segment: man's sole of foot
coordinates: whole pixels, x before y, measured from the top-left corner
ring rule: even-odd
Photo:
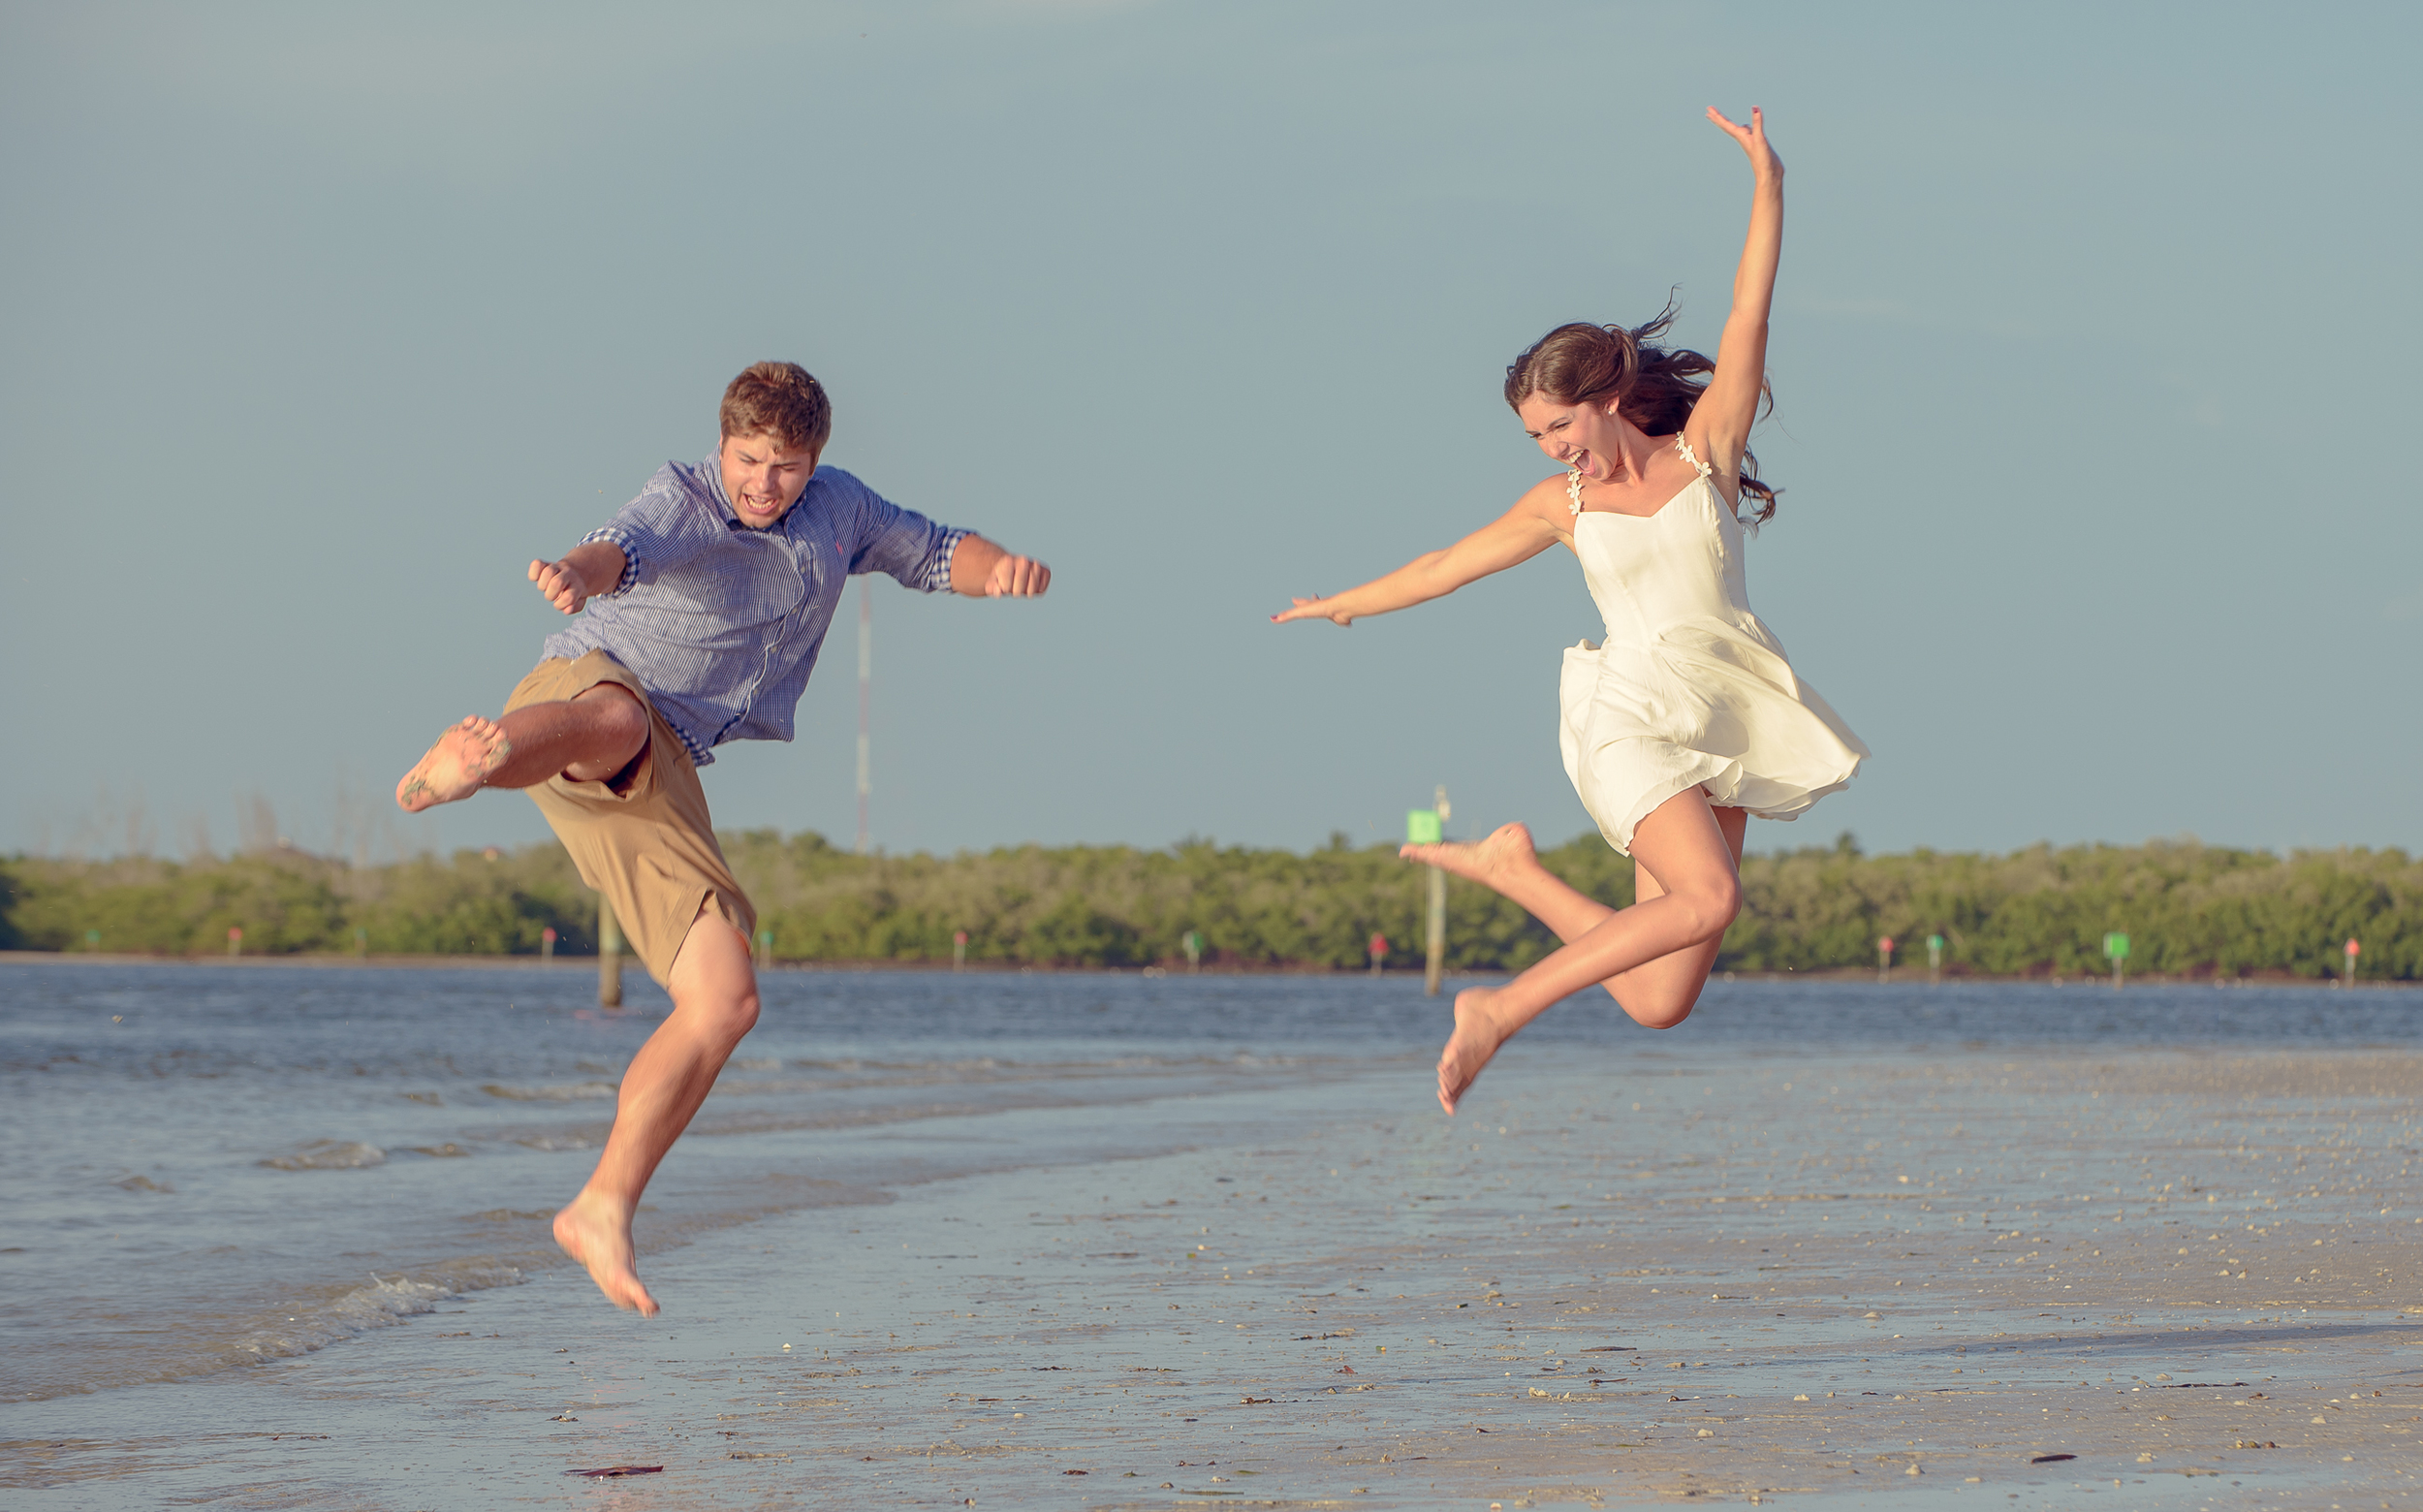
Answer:
[[[448,729],[398,784],[395,797],[398,806],[409,812],[419,812],[441,803],[458,801],[478,791],[487,777],[501,768],[513,748],[497,724],[474,715]]]

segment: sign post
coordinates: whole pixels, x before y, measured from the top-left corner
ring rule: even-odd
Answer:
[[[2112,962],[2113,974],[2113,986],[2117,990],[2124,986],[2124,962],[2130,951],[2129,935],[2120,932],[2108,932],[2103,939],[2103,952]]]
[[[1375,931],[1370,937],[1368,947],[1370,974],[1377,978],[1382,972],[1383,962],[1390,950],[1389,943],[1384,934]]]
[[[953,938],[954,948],[954,971],[963,971],[968,935],[964,929],[955,930]]]
[[[1878,959],[1878,979],[1880,984],[1888,982],[1894,946],[1894,942],[1891,936],[1879,936],[1877,943]]]
[[[1940,980],[1942,954],[1945,941],[1941,933],[1931,933],[1928,938],[1930,985],[1938,985]]]
[[[1190,973],[1199,973],[1201,956],[1205,942],[1200,932],[1190,929],[1184,935],[1181,942],[1188,960]]]
[[[761,928],[757,933],[756,944],[757,967],[761,970],[771,968],[773,935],[771,929]]]
[[[240,955],[243,932],[240,927],[231,927],[228,931],[228,954],[232,957]]]
[[[2349,937],[2345,942],[2344,949],[2344,969],[2342,986],[2352,987],[2360,949],[2359,941],[2354,937]]]
[[[551,962],[559,933],[550,925],[542,929],[542,961]]]
[[[1425,995],[1438,995],[1443,975],[1446,926],[1444,871],[1432,865],[1428,880],[1427,945],[1425,975]],[[1442,785],[1435,790],[1435,807],[1407,811],[1407,843],[1418,845],[1442,843],[1445,824],[1451,810]]]
[[[598,1001],[602,1006],[618,1007],[622,1002],[621,982],[622,935],[611,901],[600,893],[598,932],[599,948],[599,973]]]

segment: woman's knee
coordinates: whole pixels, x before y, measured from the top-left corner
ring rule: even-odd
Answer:
[[[1739,879],[1728,872],[1677,890],[1690,909],[1697,943],[1719,938],[1738,917],[1743,904]]]
[[[1700,982],[1652,985],[1631,982],[1624,984],[1624,990],[1617,993],[1618,1001],[1627,1016],[1646,1028],[1670,1029],[1685,1021],[1693,1010],[1704,984],[1704,977]]]
[[[1628,1015],[1644,1027],[1662,1030],[1678,1026],[1687,1019],[1695,1007],[1697,992],[1688,996],[1645,1003],[1637,1007],[1627,1006]]]

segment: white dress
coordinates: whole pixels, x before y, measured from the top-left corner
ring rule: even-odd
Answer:
[[[1610,845],[1627,856],[1637,823],[1674,795],[1700,786],[1714,805],[1742,807],[1760,817],[1788,820],[1847,783],[1869,751],[1816,692],[1795,677],[1780,644],[1748,608],[1739,521],[1680,434],[1675,447],[1700,474],[1652,517],[1581,509],[1579,472],[1568,474],[1575,549],[1607,629],[1603,645],[1586,641],[1564,652],[1560,688],[1562,756],[1568,776]]]

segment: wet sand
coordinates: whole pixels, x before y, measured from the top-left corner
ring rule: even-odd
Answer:
[[[15,1507],[154,1505],[440,1507],[614,1501],[635,1507],[843,1505],[1503,1507],[1677,1501],[2005,1506],[2407,1506],[2423,1470],[2416,1101],[2423,1056],[2405,1051],[1786,1054],[1641,1037],[1622,1050],[1512,1047],[1452,1122],[1435,1114],[1424,1060],[1400,1056],[1327,1088],[1259,1088],[1112,1108],[1033,1110],[878,1136],[934,1148],[993,1137],[1003,1118],[1075,1120],[1170,1152],[899,1185],[888,1204],[788,1213],[649,1256],[643,1270],[669,1310],[651,1323],[614,1313],[562,1269],[320,1353],[209,1380],[9,1407],[4,1484]],[[662,1465],[661,1473],[598,1481],[566,1470]]]

